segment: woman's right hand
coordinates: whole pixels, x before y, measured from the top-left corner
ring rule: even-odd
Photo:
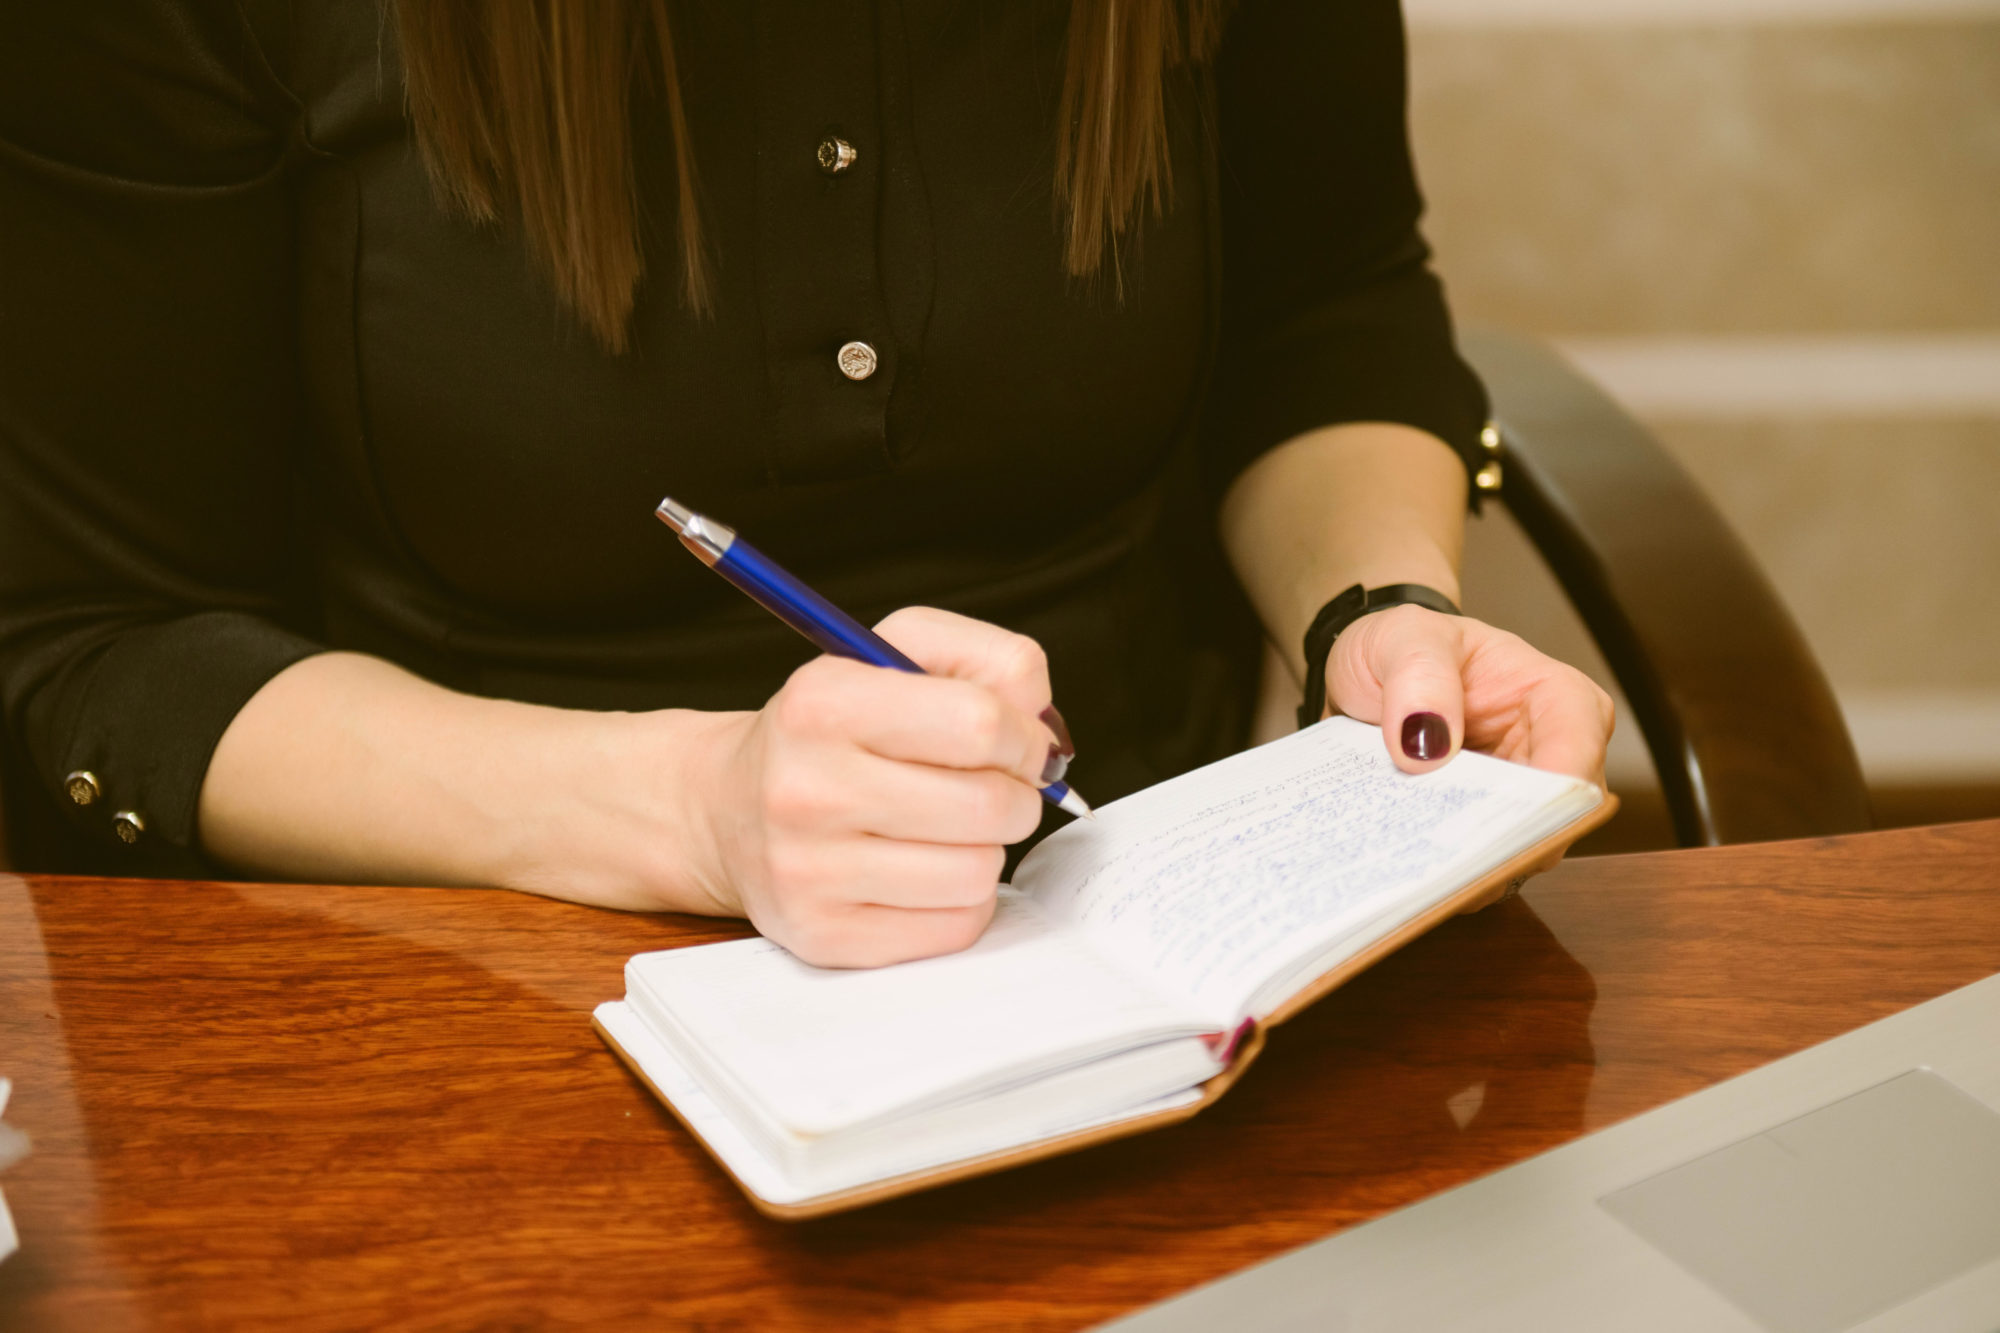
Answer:
[[[1038,788],[1059,775],[1067,748],[1040,719],[1051,697],[1045,654],[1034,640],[979,621],[929,608],[908,608],[880,622],[878,632],[932,674],[920,676],[823,656],[798,669],[761,711],[736,717],[713,738],[701,797],[711,838],[698,878],[718,913],[747,915],[763,934],[815,966],[868,967],[956,951],[974,942],[992,916],[1006,846],[1032,834],[1042,815]]]

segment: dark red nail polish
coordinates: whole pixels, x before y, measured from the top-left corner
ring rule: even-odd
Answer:
[[[1063,753],[1057,747],[1052,745],[1040,777],[1040,785],[1047,786],[1062,779],[1067,770],[1071,757]]]
[[[1066,758],[1073,758],[1076,752],[1069,730],[1063,717],[1056,707],[1052,704],[1040,712],[1040,719],[1049,727],[1056,737],[1056,748]]]
[[[1427,761],[1445,756],[1450,748],[1450,733],[1447,723],[1440,715],[1433,712],[1419,712],[1409,715],[1404,721],[1401,733],[1402,748],[1407,756],[1418,761]]]

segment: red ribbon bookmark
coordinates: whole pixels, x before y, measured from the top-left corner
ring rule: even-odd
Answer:
[[[1221,1063],[1226,1066],[1231,1063],[1247,1038],[1255,1030],[1255,1018],[1245,1018],[1231,1031],[1206,1034],[1202,1038]]]

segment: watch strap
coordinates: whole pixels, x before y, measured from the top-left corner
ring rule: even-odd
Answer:
[[[1319,720],[1326,705],[1326,666],[1335,640],[1350,624],[1368,614],[1400,605],[1417,605],[1449,615],[1463,614],[1446,595],[1423,584],[1399,583],[1369,589],[1356,582],[1323,606],[1315,617],[1304,638],[1306,673],[1304,697],[1297,713],[1301,730]]]

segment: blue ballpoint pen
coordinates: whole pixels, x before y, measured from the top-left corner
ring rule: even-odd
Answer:
[[[877,666],[924,674],[919,665],[771,560],[727,526],[691,510],[668,497],[656,507],[656,516],[674,531],[689,550],[721,576],[825,652]],[[1086,801],[1060,780],[1039,789],[1044,798],[1070,814],[1094,818]]]

